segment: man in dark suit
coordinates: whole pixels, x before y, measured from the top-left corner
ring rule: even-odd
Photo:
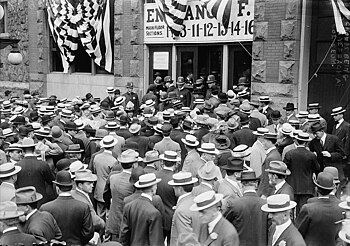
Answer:
[[[243,144],[247,145],[248,147],[252,147],[252,146],[256,140],[256,136],[253,133],[253,129],[252,131],[249,127],[249,119],[247,115],[246,114],[242,114],[240,117],[241,129],[236,131],[233,133],[233,137],[234,145],[237,146]]]
[[[11,201],[5,201],[0,203],[0,222],[1,226],[2,234],[0,238],[0,245],[16,245],[31,246],[38,242],[33,235],[27,234],[22,232],[18,229],[19,217],[25,214],[21,211],[18,211],[15,203]]]
[[[269,229],[268,236],[268,246],[280,246],[284,245],[299,246],[306,246],[305,242],[301,234],[296,228],[291,221],[291,211],[296,205],[295,201],[290,201],[289,195],[285,194],[275,194],[267,198],[267,204],[264,204],[261,208],[263,212],[268,212],[272,220],[272,224]]]
[[[199,195],[194,198],[194,204],[190,208],[190,210],[199,212],[199,217],[202,223],[199,233],[199,242],[201,245],[222,246],[220,245],[233,246],[239,246],[239,237],[235,228],[232,224],[223,217],[219,210],[220,208],[220,202],[224,196],[221,194],[217,194],[213,191],[208,191]]]
[[[334,223],[343,219],[342,212],[343,212],[342,208],[337,205],[341,202],[337,199],[330,199],[329,194],[334,188],[333,176],[329,173],[324,172],[320,172],[314,182],[317,187],[317,191],[319,194],[319,199],[311,203],[308,203],[303,206],[296,220],[296,226],[304,238],[307,245],[324,245],[326,241],[328,246],[336,246],[336,238],[338,237],[338,233],[341,228],[341,223]]]
[[[46,211],[52,214],[61,230],[62,234],[62,240],[66,242],[68,245],[72,244],[83,245],[87,244],[94,236],[94,229],[92,219],[88,205],[84,203],[73,198],[71,194],[71,191],[73,187],[73,183],[71,179],[71,174],[67,171],[61,171],[57,173],[56,180],[52,182],[56,183],[56,190],[59,195],[57,199],[42,205],[40,208],[40,211]],[[95,242],[98,240],[94,240]]]
[[[252,106],[248,103],[242,103],[239,107],[239,112],[238,110],[237,114],[240,118],[244,115],[248,116],[249,120],[249,129],[256,131],[257,129],[258,128],[262,126],[260,120],[257,118],[251,116],[252,110]]]
[[[170,243],[170,235],[172,219],[174,212],[173,208],[176,204],[177,200],[174,190],[171,185],[167,183],[172,180],[172,177],[174,173],[176,162],[179,162],[181,160],[177,153],[173,151],[165,151],[160,157],[163,161],[164,166],[162,170],[157,171],[155,174],[157,178],[161,179],[160,183],[158,184],[157,193],[162,199],[164,205],[165,211],[164,226],[163,231],[164,235],[167,239],[169,245]]]
[[[146,152],[149,150],[150,150],[150,142],[148,137],[144,136],[140,136],[141,125],[137,124],[138,123],[134,123],[130,126],[129,130],[132,135],[133,133],[133,136],[126,139],[125,143],[126,145],[131,142],[134,142],[138,144],[138,150],[140,157],[144,157]]]
[[[46,212],[42,212],[37,210],[37,202],[42,199],[42,194],[36,193],[36,189],[32,186],[16,189],[16,201],[19,210],[23,211],[26,217],[26,221],[22,225],[22,231],[29,234],[33,235],[39,242],[49,242],[53,239],[60,240],[62,236],[61,230],[58,226],[56,221],[50,213]]]
[[[130,120],[127,116],[123,115],[119,118],[120,128],[116,130],[116,134],[119,136],[123,137],[125,140],[132,136],[128,129],[128,125],[130,121]]]
[[[273,186],[269,184],[268,172],[264,171],[268,168],[271,161],[281,161],[281,156],[275,146],[277,139],[277,134],[275,133],[270,133],[270,132],[264,134],[263,143],[264,147],[266,150],[266,157],[262,166],[262,173],[260,177],[260,183],[258,189],[258,195],[261,196],[266,197],[272,194]]]
[[[314,193],[314,185],[312,179],[313,174],[317,174],[320,170],[319,164],[315,155],[306,148],[306,144],[311,140],[308,133],[302,132],[295,136],[297,148],[289,151],[285,154],[284,161],[289,169],[291,170],[291,174],[287,178],[287,182],[293,187],[295,196],[295,200],[297,203],[297,214],[310,197],[312,197]]]
[[[23,149],[24,157],[21,161],[16,164],[23,169],[17,175],[17,187],[19,188],[27,186],[34,186],[39,193],[43,195],[43,199],[38,202],[38,206],[53,199],[54,199],[53,194],[52,182],[54,178],[53,174],[49,166],[46,162],[39,161],[34,154],[34,150],[36,145],[33,139],[29,138],[24,138],[22,142],[21,148]],[[51,194],[48,193],[47,190],[51,190]]]
[[[280,131],[282,135],[282,138],[277,141],[277,148],[281,155],[282,155],[283,151],[285,147],[291,144],[293,144],[294,140],[293,142],[292,134],[294,129],[289,123],[284,123],[281,128]]]
[[[333,166],[337,168],[339,173],[339,179],[341,182],[341,184],[344,183],[345,179],[342,165],[345,154],[344,149],[340,140],[337,136],[325,133],[325,129],[320,123],[316,123],[311,126],[311,130],[316,137],[311,141],[309,145],[310,151],[315,153],[317,155],[317,159],[322,171],[326,166]]]
[[[164,245],[164,241],[162,223],[162,217],[160,212],[156,209],[152,203],[152,196],[156,193],[157,185],[162,179],[157,179],[154,173],[150,173],[139,176],[139,181],[135,182],[135,187],[142,189],[142,193],[140,197],[133,201],[126,204],[124,208],[123,217],[120,233],[120,241],[124,246],[129,245],[136,245],[151,246],[155,245],[160,246]]]
[[[287,167],[285,163],[281,161],[271,161],[268,168],[264,171],[268,172],[269,181],[270,185],[274,185],[273,193],[270,195],[275,194],[287,194],[289,195],[291,200],[294,200],[294,190],[285,180],[287,176],[291,174],[291,172]]]
[[[107,87],[106,91],[108,94],[108,96],[104,99],[103,99],[101,103],[103,102],[107,102],[110,108],[113,107],[114,107],[115,94],[114,91],[115,93],[115,88],[113,87]]]
[[[241,177],[241,181],[243,188],[243,197],[236,199],[230,198],[227,202],[227,211],[224,215],[227,220],[233,224],[237,231],[239,235],[240,246],[248,246],[252,245],[257,246],[266,246],[267,242],[267,232],[268,228],[267,217],[268,214],[261,210],[261,206],[267,202],[265,200],[257,196],[256,192],[257,184],[258,179],[257,179],[254,171],[243,171]]]
[[[260,112],[264,114],[265,116],[266,114],[267,119],[269,122],[269,124],[272,124],[272,121],[270,116],[273,110],[270,106],[269,107],[271,101],[270,100],[269,96],[261,96],[259,99],[261,110],[260,108]]]
[[[336,123],[333,127],[332,131],[332,135],[334,135],[338,137],[342,143],[342,145],[344,149],[345,155],[343,159],[343,163],[344,167],[345,175],[348,179],[350,176],[350,167],[348,166],[350,163],[350,124],[344,120],[344,113],[346,110],[341,107],[339,107],[332,109],[332,114],[333,118]]]

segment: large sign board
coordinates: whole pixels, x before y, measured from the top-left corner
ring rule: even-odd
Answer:
[[[164,21],[163,17],[155,3],[145,4],[144,15],[144,42],[150,44],[163,43],[209,43],[226,42],[249,41],[253,41],[254,15],[254,0],[232,0],[232,6],[229,25],[227,29],[212,16],[209,13],[202,4],[200,0],[189,0],[186,12],[186,17],[184,21],[184,29],[178,38],[174,38],[174,37]]]

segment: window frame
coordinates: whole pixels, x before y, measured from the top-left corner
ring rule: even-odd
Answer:
[[[0,4],[3,4],[4,14],[3,21],[4,19],[4,32],[1,32],[0,34],[2,35],[6,35],[4,36],[8,35],[8,0],[0,0]]]

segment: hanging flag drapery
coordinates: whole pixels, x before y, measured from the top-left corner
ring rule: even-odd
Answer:
[[[232,4],[232,0],[201,0],[202,4],[212,16],[213,16],[227,29],[229,24],[231,13]]]
[[[183,23],[186,13],[187,4],[187,0],[155,0],[156,3],[158,8],[162,14],[165,22],[175,37],[178,37],[183,29],[184,28]]]
[[[348,9],[347,9],[342,0],[330,0],[332,5],[334,16],[336,28],[338,34],[346,34],[346,31],[344,27],[342,19],[342,15],[348,19],[349,21],[350,19],[350,10]]]
[[[46,5],[47,9],[49,26],[55,42],[56,42],[61,54],[64,72],[68,72],[69,64],[73,62],[78,48],[78,43],[80,42],[87,53],[94,61],[95,63],[110,73],[112,70],[112,61],[113,57],[112,52],[112,47],[110,33],[110,0],[79,0],[75,7],[67,0],[46,0]]]

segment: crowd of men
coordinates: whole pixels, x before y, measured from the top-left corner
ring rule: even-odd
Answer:
[[[81,245],[126,245],[145,246],[172,245],[293,246],[350,245],[350,198],[347,193],[347,185],[350,174],[350,125],[344,119],[345,108],[337,107],[330,112],[335,122],[332,132],[327,132],[327,122],[319,113],[320,103],[310,103],[307,111],[297,111],[293,103],[287,103],[282,112],[274,108],[269,96],[262,96],[256,101],[250,101],[249,84],[244,79],[232,90],[222,93],[213,74],[189,84],[180,76],[174,84],[169,76],[156,78],[140,101],[129,81],[125,95],[111,86],[106,89],[107,97],[102,100],[89,93],[83,98],[59,99],[54,95],[42,99],[38,94],[27,91],[18,97],[7,91],[0,101],[0,245],[19,245],[30,246],[34,244]]]

